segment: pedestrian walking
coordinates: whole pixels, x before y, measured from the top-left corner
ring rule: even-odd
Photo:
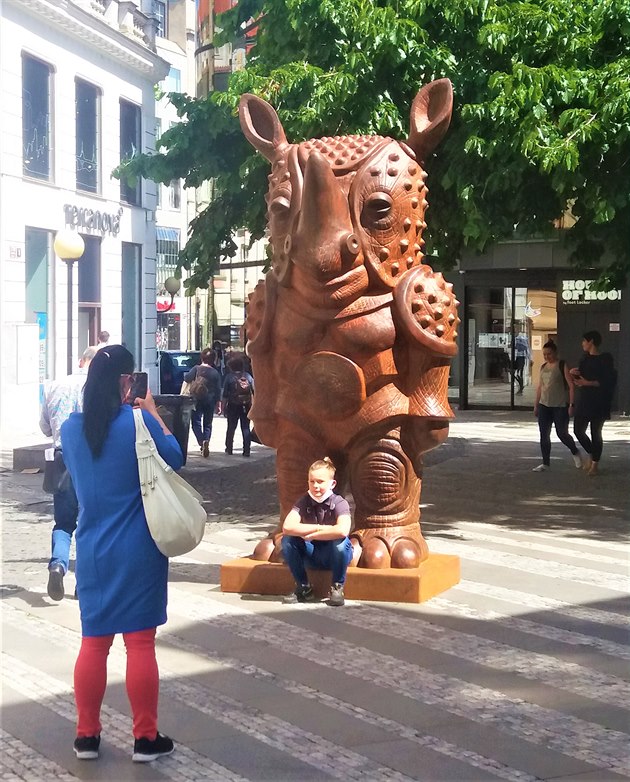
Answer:
[[[194,408],[191,418],[192,429],[199,445],[202,456],[206,458],[209,456],[209,443],[211,438],[213,418],[221,399],[222,385],[221,376],[215,365],[216,355],[214,349],[206,348],[201,353],[201,364],[194,367],[184,375],[184,381],[190,384],[190,393],[194,401]]]
[[[550,466],[551,442],[550,434],[553,425],[560,440],[571,452],[574,464],[578,468],[582,468],[582,458],[576,445],[568,430],[570,417],[574,412],[574,388],[569,369],[563,360],[559,360],[556,344],[550,339],[543,347],[544,362],[540,370],[540,377],[535,397],[534,413],[538,420],[542,458],[542,463],[533,469],[534,473],[548,470]]]
[[[54,526],[52,531],[51,556],[48,565],[48,578],[47,591],[52,600],[61,601],[65,594],[63,579],[68,571],[71,541],[77,525],[78,507],[77,499],[72,480],[66,469],[63,456],[60,431],[62,425],[72,413],[82,409],[83,389],[86,381],[89,364],[96,353],[96,348],[90,347],[84,351],[80,360],[78,371],[59,380],[45,383],[39,423],[43,434],[53,439],[52,459],[47,459],[45,477],[45,490],[52,492],[53,500]]]
[[[98,335],[98,342],[96,346],[96,350],[99,350],[108,345],[110,338],[110,334],[105,330],[101,330]]]
[[[250,456],[251,441],[250,422],[248,414],[252,404],[254,389],[254,381],[252,375],[244,371],[243,358],[235,357],[228,362],[229,371],[225,378],[223,389],[223,408],[227,421],[226,445],[225,453],[231,455],[233,451],[233,444],[236,427],[240,423],[243,442],[243,449],[242,454],[245,458]]]
[[[155,653],[156,627],[166,622],[168,559],[160,553],[149,532],[143,507],[135,446],[135,425],[130,400],[139,406],[159,453],[173,469],[179,469],[183,462],[180,446],[159,416],[150,390],[144,399],[129,400],[134,362],[132,354],[123,346],[114,345],[100,350],[91,362],[84,393],[83,413],[73,413],[63,425],[61,435],[66,462],[76,489],[80,509],[76,536],[77,554],[76,574],[82,630],[82,641],[74,672],[74,687],[78,718],[74,751],[79,759],[97,759],[101,733],[100,710],[106,687],[108,653],[115,635],[122,632],[127,654],[126,687],[132,710],[134,744],[133,761],[146,762],[171,753],[174,741],[158,732],[158,705],[159,677]]]
[[[285,562],[289,568],[296,583],[295,591],[283,600],[287,603],[310,602],[315,600],[313,589],[309,582],[306,567],[332,571],[332,583],[328,602],[333,606],[343,606],[345,601],[344,590],[347,569],[353,557],[353,548],[348,536],[351,528],[351,519],[348,501],[333,492],[336,485],[334,463],[327,457],[312,463],[308,473],[308,492],[297,501],[283,522],[282,550]]]
[[[574,385],[578,388],[574,422],[574,434],[584,449],[588,457],[584,465],[591,477],[597,475],[603,448],[603,439],[602,432],[605,421],[610,419],[612,402],[616,379],[616,371],[611,353],[600,353],[599,349],[602,341],[601,334],[594,329],[583,334],[582,341],[583,356],[578,367],[570,370]],[[585,433],[590,425],[590,437]]]

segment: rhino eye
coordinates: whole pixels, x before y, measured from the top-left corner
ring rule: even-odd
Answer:
[[[278,216],[283,216],[287,214],[290,210],[290,203],[288,199],[284,197],[276,197],[271,203],[269,208],[272,213]]]
[[[392,199],[387,193],[377,192],[370,195],[366,200],[363,207],[362,218],[362,223],[366,224],[379,226],[386,222],[392,212],[393,203]]]

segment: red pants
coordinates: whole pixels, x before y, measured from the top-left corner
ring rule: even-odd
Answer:
[[[127,654],[126,687],[133,715],[133,737],[154,740],[157,734],[157,717],[159,686],[159,676],[155,652],[155,627],[147,630],[123,634]],[[98,736],[101,732],[100,711],[107,684],[107,657],[115,635],[83,637],[80,651],[74,668],[74,689],[78,716],[77,737]]]

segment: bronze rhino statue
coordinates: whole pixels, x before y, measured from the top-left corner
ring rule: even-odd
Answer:
[[[327,454],[335,461],[340,494],[349,486],[355,503],[352,538],[356,554],[353,563],[366,568],[415,568],[429,553],[419,525],[423,454],[445,441],[452,412],[447,399],[449,364],[456,352],[457,304],[450,283],[423,262],[422,242],[427,192],[423,162],[439,142],[450,123],[453,99],[451,82],[444,78],[426,85],[412,104],[409,136],[405,142],[375,135],[328,137],[289,144],[275,110],[265,101],[248,93],[242,97],[239,109],[241,126],[249,142],[272,163],[267,200],[272,261],[271,269],[250,296],[245,328],[257,388],[250,416],[261,442],[277,449],[277,478],[282,520],[305,489],[309,464]],[[280,527],[253,552],[256,559],[280,561]]]

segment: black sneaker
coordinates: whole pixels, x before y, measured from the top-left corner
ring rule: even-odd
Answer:
[[[47,591],[50,598],[56,601],[60,601],[63,600],[65,594],[63,580],[65,573],[63,566],[58,563],[49,566],[49,577],[47,587]]]
[[[305,585],[298,585],[293,593],[283,598],[283,603],[288,604],[292,604],[310,602],[314,602],[316,599],[311,584]]]
[[[202,455],[205,459],[209,457],[209,440],[204,440],[202,446]]]
[[[158,732],[156,738],[152,741],[146,738],[136,739],[134,743],[134,751],[132,757],[133,762],[150,762],[160,757],[172,754],[174,750],[174,744],[172,739]]]
[[[78,759],[85,760],[91,760],[98,759],[99,755],[100,736],[91,736],[87,737],[77,737],[74,742],[74,751]]]
[[[330,590],[329,601],[329,605],[334,606],[343,606],[345,602],[344,592],[344,588],[343,584],[337,583],[332,585]]]

